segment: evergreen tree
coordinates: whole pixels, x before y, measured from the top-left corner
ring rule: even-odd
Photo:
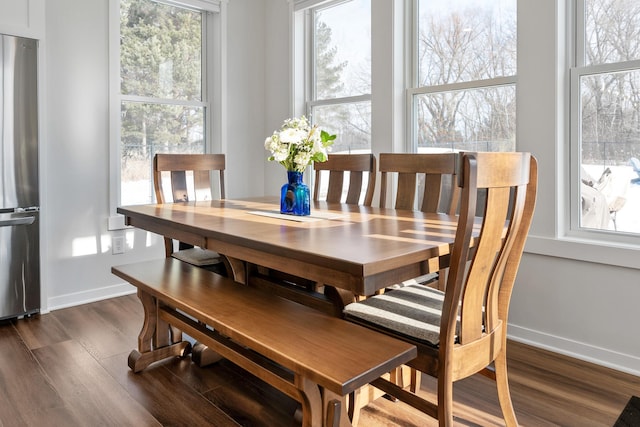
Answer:
[[[344,91],[344,85],[341,74],[347,65],[347,61],[335,64],[337,50],[337,46],[332,46],[332,30],[325,22],[318,20],[315,34],[316,38],[315,43],[315,47],[316,51],[315,55],[316,61],[315,67],[316,73],[316,99],[330,99],[342,95]]]
[[[146,0],[121,0],[121,92],[125,95],[132,95],[156,99],[160,102],[166,100],[201,101],[201,15],[191,11]],[[197,107],[138,102],[126,102],[122,107],[122,130],[123,158],[152,155],[149,147],[161,145],[175,147],[193,142],[195,136],[203,133],[203,110]]]

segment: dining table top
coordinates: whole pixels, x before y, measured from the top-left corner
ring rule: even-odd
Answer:
[[[357,295],[369,295],[390,284],[413,278],[431,272],[428,260],[448,255],[455,237],[457,216],[406,210],[398,210],[339,203],[312,202],[311,216],[299,217],[279,214],[279,199],[270,197],[237,200],[227,199],[202,202],[185,202],[128,206],[118,208],[118,213],[123,214],[128,225],[209,249],[231,258],[278,270],[311,280],[351,291]]]

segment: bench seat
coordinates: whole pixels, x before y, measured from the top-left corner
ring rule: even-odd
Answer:
[[[171,356],[182,355],[189,350],[187,344],[175,339],[176,334],[170,326],[181,330],[301,403],[303,411],[303,425],[351,425],[345,414],[346,396],[375,379],[416,357],[416,347],[300,304],[234,281],[219,275],[172,258],[166,258],[111,268],[114,274],[136,286],[145,311],[145,320],[138,342],[138,351],[134,350],[129,358],[129,366],[136,372],[143,369],[154,361]]]

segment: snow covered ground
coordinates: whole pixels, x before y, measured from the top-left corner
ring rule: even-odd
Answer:
[[[631,180],[639,175],[633,170],[631,166],[610,166],[611,173],[610,178],[610,183],[602,191],[610,205],[618,197],[624,198],[624,203],[616,215],[616,220],[617,230],[623,232],[640,233],[640,184],[632,184]],[[597,181],[608,166],[596,165],[583,165],[584,169]],[[613,222],[610,222],[610,229],[614,228]]]

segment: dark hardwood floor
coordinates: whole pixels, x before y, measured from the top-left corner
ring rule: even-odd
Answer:
[[[262,426],[267,427],[296,425],[292,416],[297,406],[295,402],[226,361],[204,368],[198,368],[188,358],[167,360],[151,366],[139,374],[134,374],[127,368],[127,356],[136,344],[143,317],[141,303],[132,295],[52,312],[48,314],[0,324],[0,426]],[[612,426],[631,395],[640,395],[640,378],[511,342],[508,349],[511,392],[520,424],[524,426]],[[503,425],[493,382],[483,377],[476,376],[457,383],[454,391],[456,424],[466,426],[486,426]],[[363,410],[360,427],[395,426],[435,426],[437,422],[398,402],[378,399]],[[423,394],[431,396],[435,383],[425,376],[423,383]]]

